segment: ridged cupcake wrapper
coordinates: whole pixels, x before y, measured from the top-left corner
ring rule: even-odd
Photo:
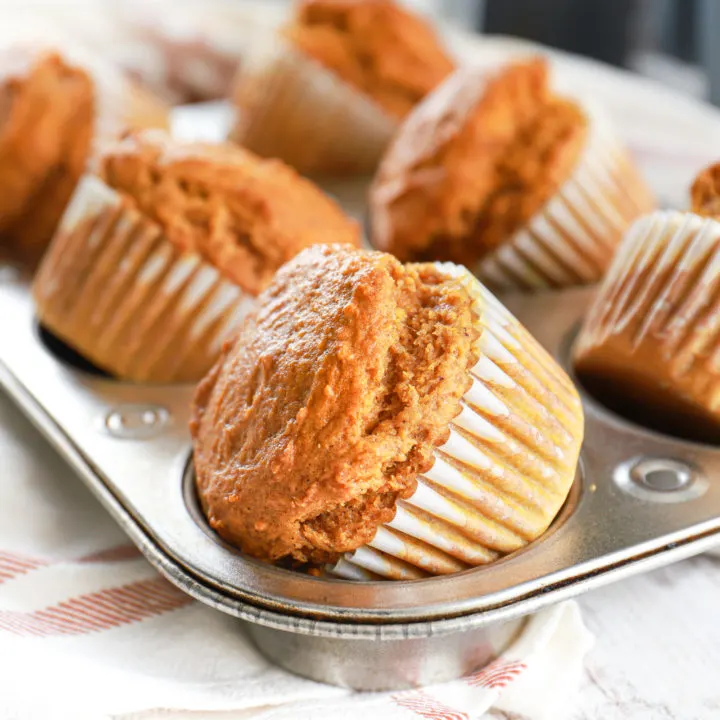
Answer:
[[[354,579],[388,578],[409,579],[454,572],[487,563],[525,546],[545,531],[563,505],[574,479],[583,430],[581,403],[570,380],[502,304],[464,269],[448,263],[438,264],[443,273],[458,278],[474,297],[479,331],[478,363],[470,370],[472,385],[463,397],[461,412],[452,420],[448,441],[436,450],[434,466],[418,479],[417,489],[409,499],[398,501],[394,520],[379,528],[372,542],[347,555],[332,569],[335,574]]]
[[[119,195],[95,178],[88,176],[82,180],[35,278],[33,290],[38,316],[43,325],[97,366],[122,379],[144,382],[189,382],[198,380],[208,371],[219,354],[224,339],[239,325],[253,301],[252,297],[222,277],[214,267],[194,253],[181,252],[163,234],[160,227],[123,203]]]
[[[338,175],[370,173],[375,169],[385,148],[398,124],[370,99],[339,78],[316,61],[295,50],[286,42],[275,48],[271,60],[265,59],[260,68],[253,62],[241,73],[236,83],[235,96],[240,116],[232,137],[237,142],[263,156],[280,158],[303,173],[311,175]]]
[[[693,214],[672,211],[653,213],[637,221],[628,232],[601,287],[575,344],[574,353],[578,363],[610,346],[615,358],[621,353],[628,355],[649,351],[656,363],[653,368],[644,368],[644,372],[665,375],[664,384],[673,384],[677,391],[696,404],[720,415],[720,222]]]
[[[544,207],[508,241],[480,261],[474,270],[477,277],[495,291],[548,289],[595,283],[603,277],[626,230],[635,219],[656,208],[651,193],[624,149],[620,145],[604,117],[593,108],[585,108],[589,123],[588,141],[575,171]]]

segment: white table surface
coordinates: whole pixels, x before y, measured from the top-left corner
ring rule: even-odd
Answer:
[[[720,560],[705,555],[589,593],[581,601],[585,621],[597,637],[596,646],[588,658],[585,681],[575,711],[571,716],[573,720],[707,720],[720,719]]]

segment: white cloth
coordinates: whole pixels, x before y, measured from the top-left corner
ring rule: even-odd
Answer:
[[[264,720],[313,720],[383,718],[476,719],[493,705],[523,719],[561,718],[580,680],[583,658],[593,642],[574,603],[565,603],[541,613],[531,620],[519,639],[496,664],[470,678],[416,691],[376,694],[358,693],[305,680],[274,667],[253,647],[239,621],[193,601],[162,579],[132,546],[65,463],[50,449],[4,395],[0,394],[0,717],[6,720],[126,718],[195,718],[217,713],[220,718],[260,718]]]

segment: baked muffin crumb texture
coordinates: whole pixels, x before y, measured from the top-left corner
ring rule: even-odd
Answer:
[[[588,118],[577,104],[557,96],[550,88],[548,64],[537,58],[508,66],[491,78],[484,69],[462,68],[421,104],[402,127],[384,158],[371,193],[371,207],[374,245],[405,260],[448,259],[470,266],[503,243],[538,212],[569,177],[578,162],[588,135]]]
[[[84,168],[92,143],[95,102],[95,94],[92,80],[84,70],[65,61],[60,54],[20,45],[0,53],[0,64],[3,74],[0,78],[0,233],[24,259],[35,260],[48,242]]]
[[[262,159],[237,146],[178,143],[162,132],[148,131],[129,135],[103,154],[100,172],[103,180],[147,216],[159,224],[172,242],[182,249],[199,253],[244,290],[254,295],[267,285],[278,268],[303,248],[316,243],[347,243],[358,245],[360,241],[358,224],[347,217],[337,204],[313,184],[279,161]]]
[[[289,556],[301,561],[327,562],[372,540],[378,526],[393,519],[396,499],[410,496],[415,491],[417,475],[433,465],[433,450],[447,440],[449,421],[460,411],[460,400],[470,383],[468,369],[476,362],[474,316],[471,298],[461,283],[440,274],[434,265],[403,266],[389,255],[336,246],[317,246],[302,253],[278,273],[234,343],[227,344],[224,355],[196,392],[192,428],[199,493],[213,529],[247,553],[270,561]]]

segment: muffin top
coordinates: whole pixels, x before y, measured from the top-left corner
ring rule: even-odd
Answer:
[[[460,69],[412,111],[386,152],[371,190],[370,205],[373,244],[405,260],[450,260],[470,266],[508,239],[552,197],[576,167],[588,135],[588,119],[575,103],[555,95],[550,88],[548,64],[538,58],[505,67],[492,77],[479,68]]]
[[[199,253],[246,292],[257,294],[267,285],[278,268],[302,249],[314,244],[343,243],[360,244],[358,225],[346,216],[338,205],[313,184],[279,161],[262,159],[238,146],[182,143],[157,130],[130,134],[106,150],[100,158],[99,174],[108,185],[121,193],[128,202],[161,226],[168,239],[181,249]]]
[[[270,286],[262,293],[243,328],[195,393],[192,427],[198,491],[212,527],[227,540],[258,559],[273,560],[289,556],[299,561],[326,562],[371,540],[378,526],[392,519],[396,500],[413,494],[417,475],[431,467],[433,449],[447,439],[451,419],[460,411],[460,399],[469,386],[468,368],[476,362],[474,318],[471,298],[461,282],[442,275],[435,265],[403,265],[389,255],[341,246],[318,246],[305,250],[278,272]]]
[[[375,100],[390,116],[401,119],[454,69],[454,62],[445,51],[435,33],[425,20],[401,7],[391,0],[299,0],[294,21],[286,30],[286,34],[297,48],[316,60],[344,80]]]
[[[691,208],[694,213],[702,216],[713,217],[720,220],[720,163],[716,163],[708,167],[698,174],[691,187]]]
[[[0,52],[0,235],[18,244],[33,244],[32,240],[50,234],[76,182],[83,170],[91,146],[94,108],[94,86],[87,73],[82,69],[65,61],[58,53],[39,51],[27,47],[18,47]],[[68,177],[71,186],[58,182],[62,176]]]

